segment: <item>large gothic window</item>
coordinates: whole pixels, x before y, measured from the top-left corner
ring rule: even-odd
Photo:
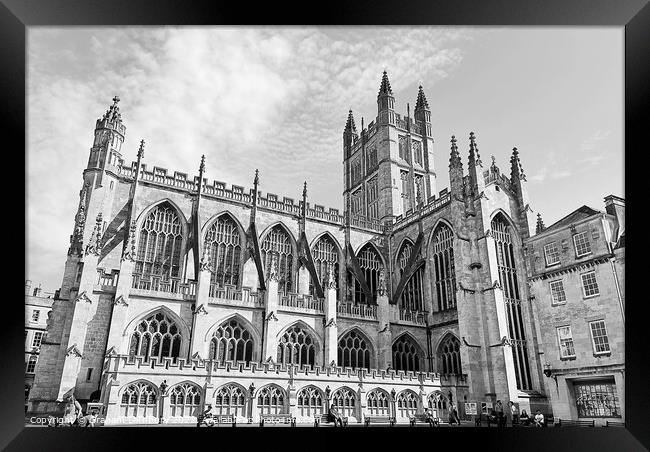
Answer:
[[[354,278],[355,302],[357,303],[374,304],[375,302],[374,297],[377,290],[380,270],[383,266],[380,258],[374,247],[367,243],[359,252],[357,258],[362,271],[373,298],[368,300],[358,281]]]
[[[360,368],[370,369],[371,354],[369,345],[364,337],[359,334],[357,330],[352,330],[339,339],[338,346],[338,364],[343,367]]]
[[[278,255],[278,263],[279,291],[286,293],[292,292],[293,286],[293,263],[294,259],[292,241],[285,229],[281,225],[277,225],[272,228],[263,241],[260,248],[261,249],[262,261],[265,271],[265,275],[269,275],[272,261],[271,254],[274,253]]]
[[[327,279],[329,266],[333,266],[336,283],[337,294],[338,294],[339,282],[339,256],[338,249],[332,239],[327,235],[323,235],[314,246],[312,250],[312,256],[315,268],[322,286]],[[310,294],[315,295],[314,282],[310,277]],[[322,292],[325,292],[324,287]]]
[[[508,321],[509,335],[512,341],[512,350],[515,367],[515,374],[518,389],[527,390],[532,388],[525,335],[521,307],[521,301],[517,278],[517,274],[511,229],[505,219],[499,213],[491,222],[492,233],[496,249],[499,278],[504,294]]]
[[[414,392],[409,390],[405,390],[398,394],[396,398],[396,409],[398,417],[407,418],[413,416],[417,413],[418,405],[418,397]]]
[[[121,402],[121,413],[126,417],[138,417],[157,416],[157,390],[152,384],[145,382],[137,382],[127,386],[122,395]]]
[[[131,336],[129,351],[129,357],[142,356],[147,361],[150,357],[154,357],[159,360],[165,357],[179,358],[181,342],[181,336],[179,328],[174,321],[166,314],[159,312],[147,317],[138,324]]]
[[[258,391],[257,406],[260,414],[281,414],[285,412],[285,391],[277,386],[273,385],[268,385],[263,387]]]
[[[390,401],[388,393],[379,389],[375,389],[367,393],[367,408],[371,416],[390,416]]]
[[[235,222],[228,215],[222,215],[215,222],[208,231],[206,238],[206,245],[209,250],[212,273],[211,278],[211,283],[221,287],[225,284],[238,286],[240,278],[241,242],[239,230]]]
[[[309,386],[300,390],[297,395],[297,404],[299,416],[304,417],[320,417],[323,413],[323,400],[324,398],[322,392],[317,388],[313,386]]]
[[[175,417],[192,416],[197,417],[200,413],[199,407],[201,400],[201,390],[198,386],[188,383],[174,386],[170,391],[170,400],[171,416]]]
[[[344,387],[339,389],[332,394],[332,407],[336,409],[342,416],[356,416],[356,393],[347,387]]]
[[[454,335],[448,334],[446,338],[441,343],[438,349],[438,360],[439,364],[438,367],[440,372],[444,374],[461,374],[460,343],[459,341]]]
[[[232,319],[223,323],[214,333],[210,342],[209,355],[209,359],[215,360],[222,363],[226,361],[242,361],[249,363],[252,359],[254,342],[251,334],[237,319]]]
[[[436,229],[432,241],[432,247],[434,280],[438,305],[438,310],[442,311],[456,307],[456,282],[454,265],[453,234],[452,230],[444,223],[440,223]]]
[[[424,311],[423,294],[423,285],[424,267],[420,266],[410,278],[403,290],[400,300],[400,308],[412,311]],[[400,272],[400,277],[402,276],[411,257],[413,249],[412,243],[405,241],[403,245],[398,258],[398,265]]]
[[[217,413],[221,415],[226,415],[245,416],[246,410],[246,391],[240,386],[232,383],[221,387],[216,391],[214,407]]]
[[[166,281],[172,278],[180,278],[181,274],[180,262],[181,258],[182,236],[182,228],[181,221],[175,209],[169,203],[165,202],[154,207],[144,220],[140,229],[138,248],[136,258],[134,273],[143,277],[158,277]]]
[[[283,364],[295,364],[301,366],[309,366],[313,367],[315,364],[316,348],[315,341],[309,333],[296,324],[287,330],[280,339],[277,351],[277,362]]]
[[[420,357],[417,347],[409,336],[404,334],[396,340],[392,346],[393,368],[397,371],[401,370],[404,371],[411,371],[416,372],[420,370]]]

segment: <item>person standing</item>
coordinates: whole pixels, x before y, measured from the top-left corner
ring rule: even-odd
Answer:
[[[510,406],[511,418],[512,425],[514,428],[514,426],[519,424],[519,411],[517,405],[513,402],[511,401],[509,402]]]
[[[82,410],[80,403],[76,400],[72,394],[68,396],[64,411],[64,424],[71,426],[75,424],[79,418],[83,415]]]
[[[497,414],[497,424],[500,428],[501,427],[505,426],[504,411],[504,409],[502,404],[500,400],[497,400],[495,407],[495,410]]]

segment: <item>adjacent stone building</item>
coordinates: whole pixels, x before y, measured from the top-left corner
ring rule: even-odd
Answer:
[[[259,191],[260,181],[276,175],[255,174],[250,188],[207,180],[203,158],[195,176],[144,164],[145,145],[142,140],[135,163],[124,163],[122,145],[126,131],[117,98],[96,123],[59,297],[55,302],[29,402],[32,414],[55,412],[67,395],[103,403],[108,423],[192,422],[208,402],[218,411],[257,421],[261,415],[290,413],[301,422],[311,422],[331,404],[355,423],[370,415],[391,415],[401,423],[428,407],[445,419],[450,402],[457,403],[462,416],[464,400],[487,403],[515,401],[528,410],[550,412],[541,351],[541,336],[530,301],[524,244],[535,232],[535,221],[517,148],[513,148],[508,175],[482,161],[474,132],[461,147],[452,135],[450,146],[435,144],[429,104],[420,86],[413,114],[398,115],[388,76],[384,71],[377,99],[377,117],[358,131],[351,110],[343,131],[343,212],[310,202],[307,184],[297,188],[300,200]],[[449,170],[450,187],[437,192],[434,160]]]
[[[33,384],[36,367],[39,358],[41,343],[46,331],[47,319],[49,316],[54,301],[55,293],[44,292],[40,286],[32,289],[32,282],[26,279],[25,284],[25,402],[27,406],[28,395]]]
[[[529,276],[533,309],[541,340],[540,356],[544,364],[546,392],[551,402],[555,417],[562,419],[594,419],[597,426],[609,420],[620,421],[625,419],[624,396],[625,385],[624,372],[625,329],[624,314],[625,205],[623,199],[610,195],[605,198],[605,213],[584,205],[546,229],[538,215],[537,234],[524,242],[529,258]]]

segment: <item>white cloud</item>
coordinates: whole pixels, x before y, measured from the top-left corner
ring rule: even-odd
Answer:
[[[476,33],[447,28],[278,28],[262,27],[120,28],[83,29],[29,29],[28,46],[28,276],[58,287],[76,207],[77,197],[91,142],[95,119],[103,114],[115,94],[120,95],[122,116],[128,131],[122,153],[127,162],[134,159],[140,139],[147,141],[145,164],[195,174],[201,154],[206,155],[207,178],[249,186],[254,168],[260,167],[263,190],[298,198],[303,180],[308,179],[312,202],[340,208],[341,178],[341,153],[341,134],[348,108],[354,109],[358,128],[363,115],[369,124],[377,113],[375,101],[382,70],[387,68],[399,110],[408,101],[398,94],[422,79],[425,89],[453,72],[462,60],[461,43]]]

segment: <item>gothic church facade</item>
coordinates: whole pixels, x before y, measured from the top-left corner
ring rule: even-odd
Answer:
[[[412,116],[396,114],[390,81],[384,71],[378,96],[376,119],[358,132],[351,110],[343,134],[344,212],[310,203],[306,183],[300,200],[260,192],[258,171],[250,188],[205,179],[203,158],[196,176],[145,165],[143,141],[134,163],[126,164],[121,151],[126,131],[117,99],[96,124],[58,300],[54,304],[29,400],[30,413],[54,413],[69,393],[82,401],[99,400],[104,406],[107,423],[193,422],[208,403],[219,412],[256,422],[262,414],[291,414],[301,422],[311,422],[331,405],[357,423],[371,415],[393,415],[399,423],[429,407],[444,419],[452,401],[463,415],[464,401],[517,403],[529,412],[548,411],[527,285],[523,240],[534,234],[534,221],[517,149],[512,150],[508,177],[494,164],[483,164],[473,132],[464,147],[452,136],[450,149],[434,143],[430,109],[421,86]],[[450,188],[437,192],[434,161],[448,161]]]

